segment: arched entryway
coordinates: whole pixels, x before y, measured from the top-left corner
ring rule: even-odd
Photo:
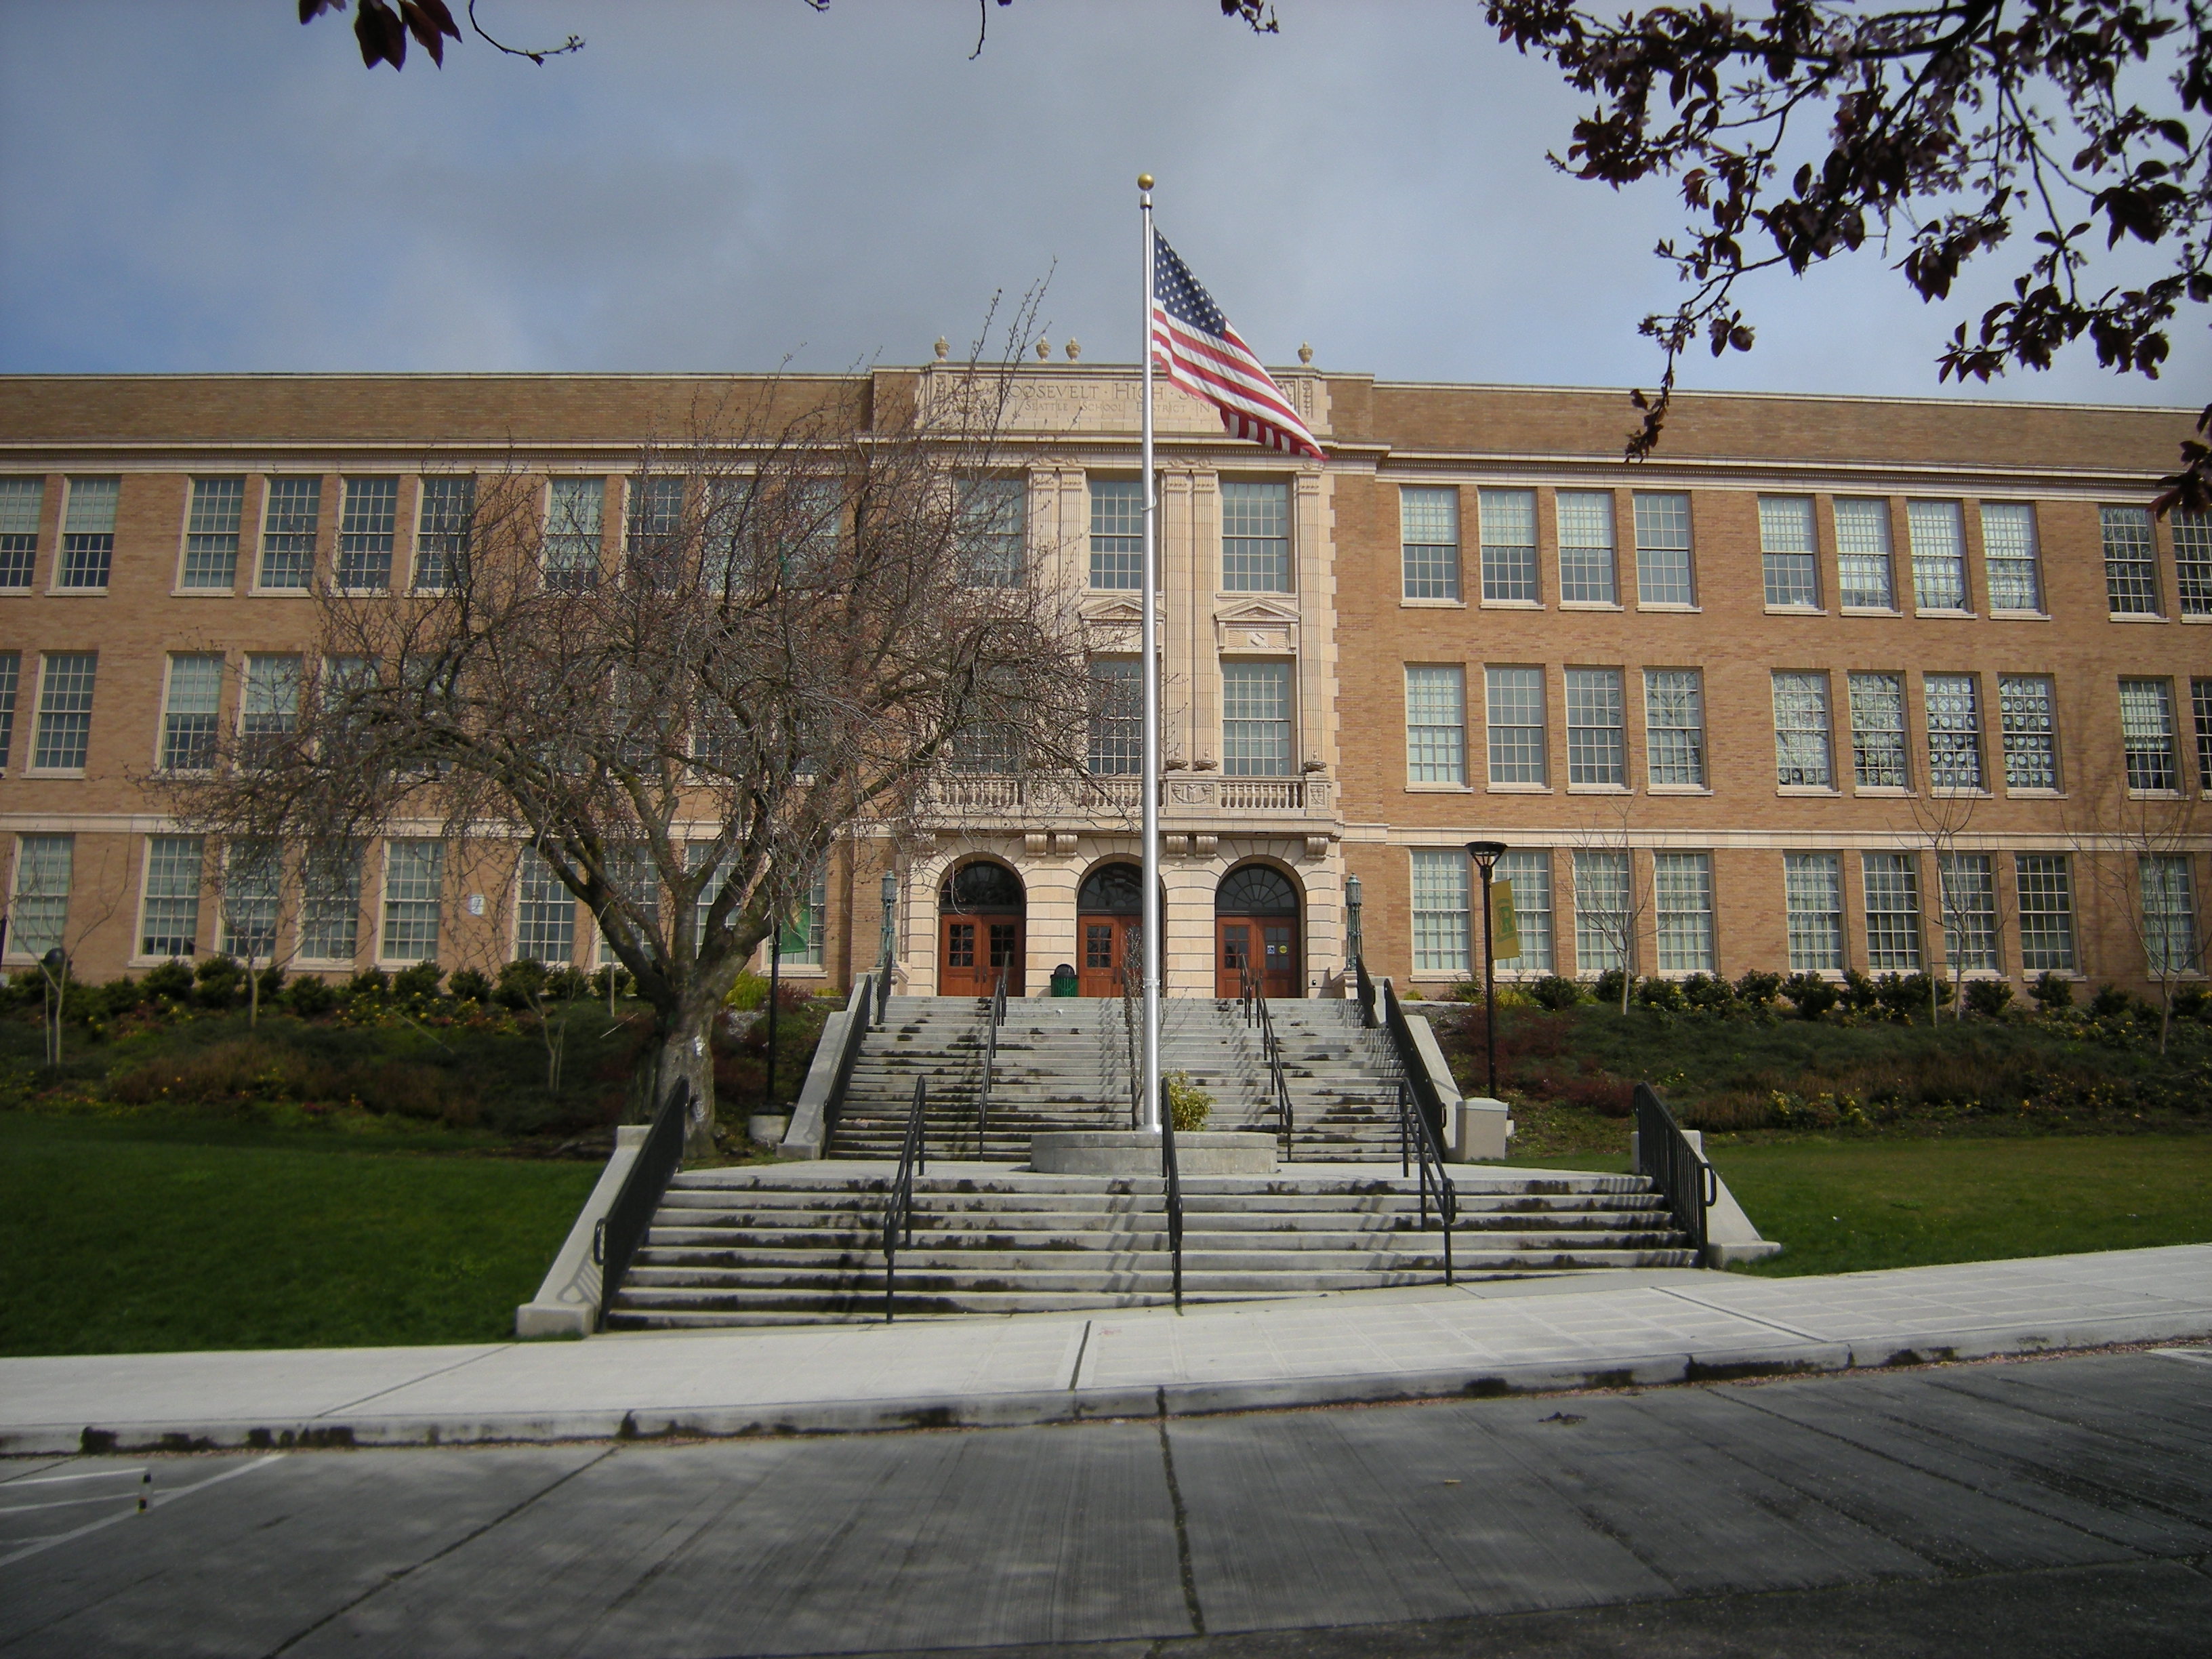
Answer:
[[[1248,966],[1261,979],[1266,997],[1293,998],[1304,995],[1298,892],[1290,879],[1279,871],[1265,864],[1247,864],[1228,872],[1218,884],[1216,900],[1216,996],[1231,999],[1241,994],[1241,971]]]
[[[1085,879],[1079,891],[1079,990],[1084,997],[1108,997],[1122,995],[1124,969],[1133,952],[1140,949],[1142,912],[1142,872],[1134,862],[1117,861],[1101,865]]]
[[[938,994],[957,996],[989,996],[1003,972],[1010,995],[1025,995],[1024,942],[1025,892],[1019,877],[1006,866],[981,859],[963,865],[941,884]]]

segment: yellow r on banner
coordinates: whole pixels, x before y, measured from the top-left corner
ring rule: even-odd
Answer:
[[[1510,880],[1495,880],[1491,886],[1492,957],[1498,962],[1511,961],[1520,956],[1520,947],[1512,884]]]

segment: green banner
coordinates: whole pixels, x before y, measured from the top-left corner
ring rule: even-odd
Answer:
[[[1510,880],[1496,880],[1491,885],[1491,902],[1492,951],[1493,960],[1500,963],[1516,959],[1521,952],[1512,885]]]

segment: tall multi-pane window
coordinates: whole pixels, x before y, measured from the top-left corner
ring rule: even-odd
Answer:
[[[269,479],[264,510],[258,586],[271,590],[305,590],[311,586],[319,528],[321,480],[318,477],[282,477]]]
[[[1684,493],[1638,493],[1633,497],[1639,604],[1691,605],[1696,602],[1692,548],[1690,497]]]
[[[69,478],[57,586],[63,589],[104,589],[108,586],[112,559],[115,526],[119,496],[119,479],[110,477],[77,478]]]
[[[1028,483],[1024,477],[993,477],[975,480],[965,487],[961,498],[960,552],[962,579],[967,585],[981,587],[1019,587],[1024,578],[1027,532]]]
[[[1458,665],[1443,666],[1408,666],[1406,670],[1407,727],[1409,782],[1465,785],[1465,672]]]
[[[801,903],[787,919],[777,939],[781,959],[786,964],[821,965],[826,940],[827,881],[826,868],[818,868],[806,890]]]
[[[576,900],[538,849],[531,847],[523,852],[518,864],[518,902],[514,952],[517,957],[562,967],[573,962],[575,931]]]
[[[0,769],[5,769],[10,763],[13,749],[15,711],[20,677],[20,653],[0,651]]]
[[[658,908],[659,889],[657,875],[646,848],[634,844],[609,848],[605,858],[606,881],[615,894],[628,896],[634,905],[650,913]],[[620,957],[603,922],[600,929],[595,959],[600,966],[620,966]],[[607,908],[619,915],[619,907],[611,902]]]
[[[1465,853],[1457,849],[1413,849],[1411,854],[1414,969],[1417,974],[1466,974],[1470,971],[1470,865]]]
[[[1486,600],[1533,604],[1540,599],[1534,491],[1527,489],[1484,489],[1480,493],[1483,597]]]
[[[2160,854],[2142,856],[2139,861],[2148,964],[2154,974],[2200,972],[2205,967],[2203,939],[2199,933],[2191,860],[2185,855]]]
[[[1461,594],[1459,547],[1459,491],[1455,488],[1405,486],[1401,489],[1402,593],[1406,599],[1458,599]]]
[[[192,479],[180,585],[185,589],[229,591],[234,584],[242,522],[244,479],[234,477]]]
[[[1291,588],[1288,485],[1284,482],[1224,482],[1221,485],[1222,535],[1222,588],[1232,592],[1289,592]]]
[[[1493,784],[1545,784],[1547,781],[1543,671],[1539,667],[1489,667],[1486,672],[1486,692],[1489,781]]]
[[[1574,854],[1577,967],[1579,973],[1592,974],[1630,967],[1630,854],[1627,851],[1581,849]]]
[[[0,590],[26,590],[33,586],[43,501],[43,480],[37,477],[0,477]]]
[[[1961,504],[1949,501],[1910,501],[1907,510],[1916,606],[1920,611],[1966,611],[1968,607]]]
[[[2212,616],[2212,513],[2193,513],[2175,508],[2168,520],[2175,557],[2177,605],[2182,616]]]
[[[1224,717],[1223,767],[1225,776],[1281,776],[1292,773],[1290,664],[1279,661],[1232,661],[1223,664]]]
[[[1937,861],[1947,960],[1953,974],[2001,971],[1996,923],[1995,881],[1992,858],[1987,854],[1953,853],[1940,855]]]
[[[726,858],[710,870],[698,890],[694,916],[695,938],[702,944],[708,939],[712,908],[729,879],[732,866]],[[685,845],[686,873],[696,876],[709,863],[714,850],[713,843],[694,842]]]
[[[362,855],[359,843],[346,842],[310,847],[303,861],[300,955],[314,961],[349,962],[356,957]]]
[[[2100,507],[2100,526],[2110,613],[2116,615],[2156,615],[2160,608],[2152,520],[2148,509],[2126,507]]]
[[[673,568],[679,556],[684,483],[681,477],[647,476],[629,479],[624,529],[624,566],[629,580],[641,587],[671,590],[678,584],[678,572]]]
[[[72,880],[74,837],[70,835],[26,835],[19,837],[8,938],[9,947],[19,954],[37,957],[64,945]]]
[[[2070,869],[2065,854],[2016,854],[2021,965],[2025,972],[2073,971],[2076,965]]]
[[[412,586],[419,591],[437,592],[447,590],[465,570],[475,511],[476,479],[470,476],[431,476],[422,479]]]
[[[2119,684],[2127,787],[2142,792],[2170,792],[2179,788],[2170,684],[2164,680],[2123,679]]]
[[[2014,790],[2056,790],[2057,784],[2055,698],[2051,679],[2042,676],[2003,676],[1999,678],[2000,709],[2007,787]]]
[[[1694,669],[1647,669],[1644,675],[1646,741],[1649,784],[1656,787],[1701,787],[1706,783],[1705,731],[1701,672]]]
[[[97,653],[48,653],[43,659],[38,718],[31,764],[34,769],[79,770],[86,764],[98,661]]]
[[[215,762],[223,659],[220,655],[180,654],[170,656],[161,738],[161,763],[163,769],[176,771],[198,771],[211,769]]]
[[[1617,604],[1619,596],[1615,564],[1613,496],[1608,493],[1559,491],[1555,500],[1559,535],[1559,599],[1564,604]]]
[[[1978,791],[1984,787],[1980,713],[1976,678],[1970,674],[1929,674],[1923,676],[1923,696],[1928,730],[1931,788]]]
[[[139,953],[147,957],[185,957],[193,954],[197,942],[203,866],[203,842],[199,836],[162,836],[148,838]]]
[[[1833,787],[1828,676],[1820,672],[1776,672],[1771,676],[1776,746],[1778,782],[1780,787]]]
[[[356,477],[344,480],[336,569],[337,585],[349,591],[379,592],[390,586],[397,529],[398,479],[392,477]]]
[[[1993,611],[2040,613],[2044,607],[2034,507],[2028,502],[1991,501],[1982,503],[1981,514],[1990,608]]]
[[[1790,969],[1794,972],[1835,972],[1844,968],[1842,886],[1839,854],[1817,853],[1784,854],[1786,922]]]
[[[1765,605],[1775,607],[1814,608],[1819,604],[1814,504],[1810,497],[1760,496],[1758,501]]]
[[[1621,671],[1609,668],[1568,668],[1565,678],[1570,785],[1620,786],[1625,783],[1624,702]]]
[[[1849,678],[1855,781],[1859,788],[1905,788],[1910,786],[1910,775],[1905,735],[1905,685],[1902,675],[1877,672],[1854,672]]]
[[[548,521],[544,552],[544,580],[550,589],[581,592],[598,583],[602,545],[605,482],[600,477],[554,478],[550,483]]]
[[[384,959],[412,962],[436,959],[440,941],[444,845],[437,840],[396,840],[387,842],[380,955]]]
[[[1869,968],[1875,971],[1917,972],[1921,965],[1919,893],[1915,858],[1911,854],[1869,853],[1863,855]]]
[[[1096,775],[1133,775],[1142,770],[1143,708],[1142,664],[1139,659],[1094,658],[1090,664],[1092,699],[1088,739],[1088,769]]]
[[[258,763],[296,730],[301,678],[301,659],[292,654],[251,653],[246,658],[240,720],[241,759],[249,764]]]
[[[1838,604],[1845,609],[1894,610],[1895,599],[1888,502],[1881,499],[1837,498],[1832,504],[1838,548]]]
[[[1502,856],[1493,869],[1494,882],[1510,884],[1520,948],[1518,956],[1498,959],[1498,970],[1528,974],[1549,974],[1555,970],[1554,936],[1551,853],[1542,850],[1515,850]]]
[[[2200,790],[2212,794],[2212,678],[2197,678],[2191,681],[2191,695],[2198,772],[2197,781]],[[4,733],[0,733],[0,764],[4,764],[5,744]]]
[[[1142,585],[1143,493],[1139,481],[1093,478],[1090,482],[1090,587],[1104,590],[1139,590]]]
[[[280,846],[271,840],[256,839],[232,842],[225,851],[222,889],[219,905],[220,948],[224,953],[252,962],[269,960],[276,952],[283,866]]]
[[[1654,897],[1658,968],[1662,973],[1711,972],[1715,966],[1712,879],[1710,854],[1704,853],[1662,852],[1654,854]]]

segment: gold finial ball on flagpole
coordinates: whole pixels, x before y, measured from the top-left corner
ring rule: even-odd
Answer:
[[[1154,176],[1147,173],[1139,174],[1137,181],[1139,190],[1149,191],[1154,187]]]

